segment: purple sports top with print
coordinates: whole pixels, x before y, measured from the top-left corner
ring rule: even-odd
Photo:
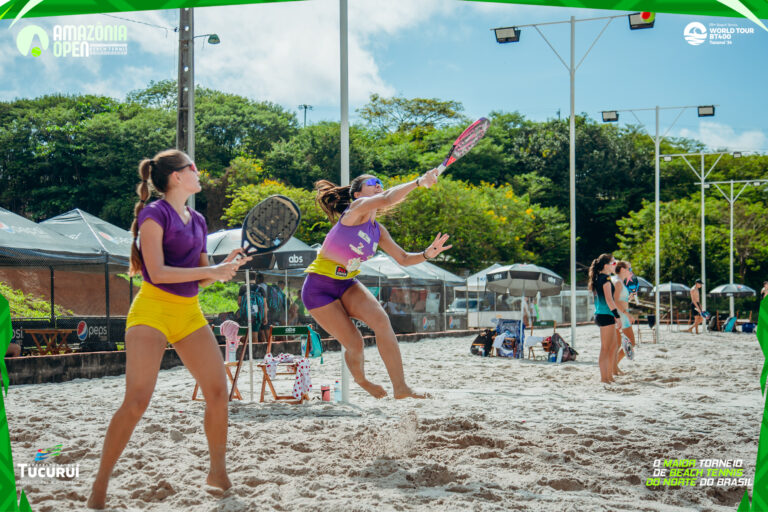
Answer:
[[[161,199],[148,204],[139,212],[138,219],[139,229],[147,219],[151,219],[158,223],[163,229],[162,247],[165,265],[182,268],[194,268],[200,266],[200,254],[206,253],[207,227],[204,217],[194,210],[187,208],[191,215],[190,221],[185,225],[178,214],[169,203]],[[175,283],[153,283],[145,265],[142,261],[142,276],[144,280],[163,290],[175,295],[187,297],[193,297],[198,294],[199,286],[198,281],[194,281]]]
[[[381,235],[380,226],[375,220],[352,226],[343,225],[340,218],[327,234],[317,257],[305,271],[339,279],[348,279],[354,277],[358,274],[361,263],[375,255]]]

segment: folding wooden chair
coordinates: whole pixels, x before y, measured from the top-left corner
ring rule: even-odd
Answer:
[[[308,325],[302,326],[270,326],[269,335],[267,344],[266,353],[270,353],[273,345],[273,337],[280,336],[296,337],[300,340],[302,337],[306,337],[307,341],[303,357],[308,358],[312,347],[311,342],[310,329]],[[295,399],[292,394],[285,395],[281,395],[276,391],[272,380],[267,371],[267,365],[263,362],[256,364],[262,371],[262,383],[260,397],[260,402],[264,402],[266,387],[268,386],[274,400],[291,404],[300,404],[305,400],[309,400],[309,396],[305,393],[300,399]],[[288,375],[295,376],[297,372],[298,362],[286,362],[282,363],[278,363],[278,370],[275,375]]]
[[[534,327],[539,328],[544,328],[553,327],[553,335],[556,331],[557,322],[553,320],[538,320],[534,321],[530,327],[530,336],[533,336],[533,331]],[[533,346],[528,346],[528,359],[536,359],[533,349]]]
[[[241,400],[243,399],[237,387],[237,380],[246,350],[248,328],[245,326],[241,326],[238,332],[240,339],[238,347],[242,346],[241,354],[237,362],[226,362],[226,354],[224,364],[226,373],[231,385],[229,396],[229,401],[236,399]],[[192,400],[203,401],[202,392],[198,398],[199,384],[196,383],[193,391]],[[221,336],[220,326],[214,326],[214,333]],[[231,370],[232,367],[236,367],[235,375],[233,377]]]

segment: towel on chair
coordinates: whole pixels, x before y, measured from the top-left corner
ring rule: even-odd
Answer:
[[[540,344],[544,339],[544,337],[538,336],[527,336],[524,342],[524,346],[525,348],[534,347]]]
[[[284,353],[277,356],[273,356],[269,353],[265,355],[265,356],[263,361],[266,367],[266,371],[270,378],[270,379],[274,379],[277,371],[277,367],[279,363],[290,363],[294,362],[294,356],[289,354]]]
[[[312,387],[310,373],[310,364],[308,359],[304,358],[300,358],[295,361],[298,361],[296,377],[292,393],[293,397],[298,400],[305,394],[309,393]]]
[[[220,329],[221,334],[224,336],[227,342],[235,342],[239,341],[239,331],[240,327],[239,324],[231,320],[226,320],[221,324]]]

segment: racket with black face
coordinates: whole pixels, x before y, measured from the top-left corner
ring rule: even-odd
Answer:
[[[624,283],[630,294],[634,293],[638,293],[637,292],[639,288],[639,281],[636,276],[632,275],[631,279],[627,279]]]
[[[448,155],[444,161],[438,166],[438,175],[442,173],[445,169],[470,151],[484,136],[490,124],[489,120],[485,118],[480,118],[464,130],[456,140],[449,151]]]
[[[251,209],[244,220],[242,228],[242,246],[248,256],[270,253],[285,245],[295,232],[301,220],[301,213],[297,204],[287,197],[280,195],[274,195],[265,199]]]

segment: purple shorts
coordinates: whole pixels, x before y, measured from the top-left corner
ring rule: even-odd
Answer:
[[[336,279],[326,276],[313,273],[308,273],[303,285],[301,293],[301,298],[305,307],[309,310],[325,306],[336,300],[340,300],[343,294],[352,286],[359,282],[355,279]]]

